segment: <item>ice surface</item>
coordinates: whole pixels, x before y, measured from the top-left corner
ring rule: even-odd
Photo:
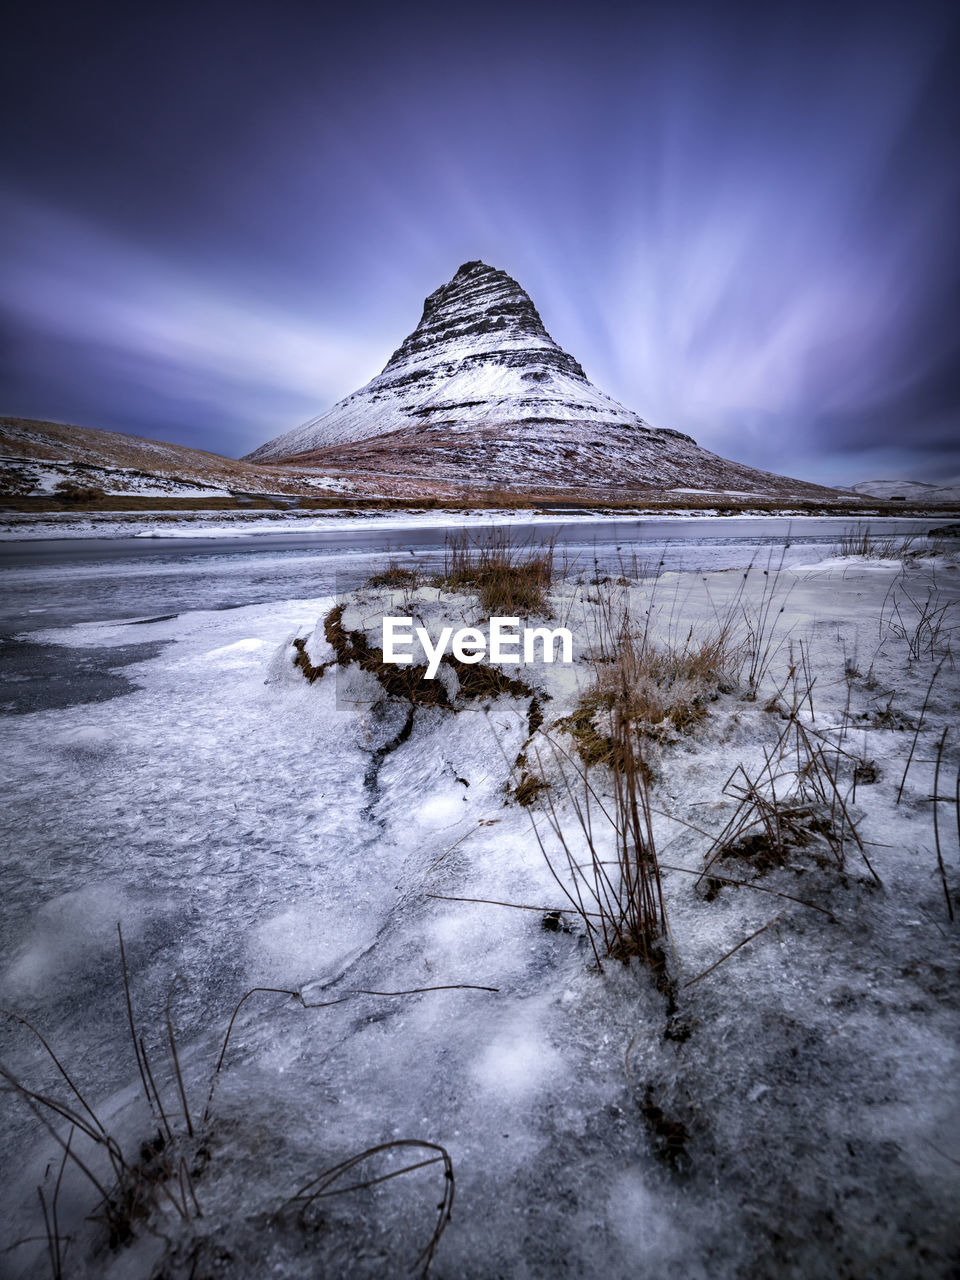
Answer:
[[[80,513],[7,514],[0,524],[0,541],[75,538],[141,538],[174,539],[263,537],[276,534],[351,533],[369,529],[409,532],[419,529],[487,529],[505,526],[587,526],[601,518],[604,525],[653,522],[677,529],[681,524],[715,522],[718,513],[712,509],[677,510],[667,513],[638,506],[634,511],[600,513],[586,509],[557,512],[532,508],[475,510],[471,511],[437,509],[384,511],[333,510],[323,513],[311,511],[199,511],[186,518],[180,513]],[[773,518],[767,510],[759,509],[724,518],[724,526],[731,529],[740,521],[776,523],[779,538],[789,538],[790,522],[795,520],[797,531],[815,525],[824,529],[849,530],[850,518],[826,517],[816,521],[800,512],[783,511]],[[885,533],[923,532],[939,523],[948,523],[952,517],[908,518],[899,517],[870,517],[870,528]]]
[[[64,649],[163,640],[160,652],[129,669],[137,688],[113,701],[9,718],[4,724],[2,1000],[38,1024],[98,1111],[133,1149],[152,1133],[128,1037],[114,926],[123,924],[134,1006],[167,1100],[176,1099],[163,1041],[169,1000],[191,1107],[199,1116],[235,1002],[253,985],[300,991],[252,996],[239,1013],[212,1106],[208,1162],[195,1179],[205,1217],[188,1229],[164,1223],[179,1249],[168,1273],[190,1275],[189,1248],[238,1276],[391,1275],[410,1265],[429,1237],[442,1179],[434,1167],[329,1202],[325,1225],[305,1234],[291,1219],[270,1217],[298,1187],[338,1161],[393,1137],[442,1142],[455,1164],[457,1204],[432,1269],[438,1277],[540,1276],[949,1275],[956,1255],[951,1231],[957,1184],[956,928],[947,921],[930,816],[936,741],[955,716],[959,676],[947,660],[934,684],[900,805],[895,797],[928,686],[950,632],[918,659],[877,621],[887,592],[899,581],[960,600],[955,567],[812,563],[804,569],[777,580],[776,660],[757,700],[722,693],[697,727],[656,747],[655,826],[663,863],[698,871],[704,849],[734,808],[721,786],[737,762],[754,773],[784,724],[767,700],[805,653],[816,679],[804,721],[877,769],[852,800],[882,891],[851,846],[842,872],[805,852],[756,883],[815,903],[832,916],[752,888],[723,887],[711,901],[693,892],[694,876],[663,871],[675,948],[676,1010],[636,964],[596,971],[581,927],[548,932],[539,912],[449,898],[564,907],[530,826],[543,815],[510,802],[515,758],[527,739],[527,699],[506,696],[453,710],[419,707],[402,741],[407,707],[382,703],[375,681],[352,707],[332,671],[310,685],[293,665],[292,637],[306,638],[313,663],[332,656],[320,626],[331,597],[294,598],[222,611],[195,609],[161,621],[47,628],[35,638]],[[702,574],[672,570],[624,592],[668,635],[729,607],[744,583],[741,549]],[[36,1231],[36,1188],[57,1149],[16,1099],[5,1099],[3,1139],[12,1169],[0,1201],[9,1239]],[[158,1258],[155,1241],[94,1253],[88,1188],[76,1183],[63,1212],[74,1276],[147,1276]],[[57,1092],[63,1083],[23,1027],[4,1028],[4,1060],[35,1088]],[[577,675],[542,668],[522,673],[547,694],[547,730],[569,710],[587,672],[579,644]],[[598,588],[586,580],[553,601],[580,628]],[[943,804],[941,835],[950,884],[957,885],[956,814]],[[35,1275],[43,1257],[26,1246],[5,1257],[12,1274]],[[704,979],[688,983],[778,912],[779,920]],[[960,744],[947,736],[940,788],[953,786]],[[376,619],[378,597],[368,591],[357,616]],[[748,601],[764,588],[762,567],[748,579]]]

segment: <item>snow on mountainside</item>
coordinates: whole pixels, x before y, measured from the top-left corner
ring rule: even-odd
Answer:
[[[247,459],[382,477],[459,482],[472,486],[550,485],[634,491],[677,488],[754,494],[758,496],[835,497],[835,491],[732,463],[700,448],[690,437],[670,429],[655,427],[592,385],[579,363],[549,336],[531,299],[507,273],[477,261],[462,265],[453,278],[426,298],[421,319],[376,378],[322,415],[264,444]]]
[[[133,496],[210,497],[234,493],[314,493],[319,489],[343,489],[344,481],[315,476],[299,476],[287,469],[256,465],[197,449],[122,433],[34,419],[0,416],[0,497],[49,496],[61,480],[99,488],[104,494]]]
[[[375,379],[321,415],[265,444],[248,456],[252,460],[278,459],[333,444],[351,443],[405,429],[459,429],[505,422],[524,422],[535,428],[547,423],[579,422],[594,425],[626,425],[648,433],[654,428],[592,385],[575,359],[562,350],[548,334],[530,298],[510,275],[477,261],[461,265],[454,278],[426,298],[422,318]]]
[[[858,482],[847,487],[847,491],[884,500],[900,498],[913,503],[927,503],[954,502],[960,500],[960,479],[941,485],[909,480],[878,480]]]

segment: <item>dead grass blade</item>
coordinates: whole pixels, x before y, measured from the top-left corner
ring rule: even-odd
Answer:
[[[755,882],[742,880],[711,872],[710,881],[716,880],[723,883],[767,893],[799,904],[824,914],[835,923],[839,922],[835,914],[825,907],[810,901],[764,885],[760,885]],[[661,869],[702,878],[703,873],[693,869],[679,867],[660,862]]]
[[[172,988],[165,1009],[165,1018],[170,1052],[175,1074],[176,1081],[182,1105],[182,1113],[186,1124],[188,1135],[193,1138],[194,1131],[181,1070],[172,1023],[170,1008],[170,1001],[172,997]]]
[[[569,908],[559,908],[555,906],[539,906],[515,903],[498,900],[427,893],[425,897],[440,900],[485,905],[494,905],[517,910],[531,911],[546,914],[561,914]]]
[[[939,740],[937,750],[934,783],[934,792],[932,797],[933,807],[933,819],[938,867],[947,908],[949,920],[953,923],[954,917],[954,911],[949,892],[941,845],[938,808],[939,804],[952,798],[940,796],[939,783],[943,752],[949,731],[946,727]],[[958,772],[958,787],[960,787],[960,772]]]
[[[455,1182],[453,1166],[448,1152],[442,1145],[418,1139],[396,1139],[370,1148],[338,1164],[302,1186],[286,1203],[285,1207],[299,1206],[301,1219],[312,1204],[319,1199],[371,1187],[437,1163],[443,1163],[444,1182],[442,1196],[438,1207],[438,1216],[432,1235],[416,1260],[414,1266],[422,1266],[422,1275],[427,1275],[441,1237],[451,1218],[455,1195]],[[405,1167],[342,1187],[334,1185],[343,1177],[371,1158],[385,1153],[410,1148],[436,1152],[433,1156]]]
[[[148,1086],[147,1079],[140,1053],[134,1019],[125,951],[121,926],[118,921],[117,927],[127,1015],[129,1028],[135,1056],[144,1092],[148,1105],[153,1110],[154,1106]]]
[[[927,688],[912,741],[896,798],[897,806],[901,801],[903,792],[907,778],[914,756],[919,737],[929,705],[934,685],[946,660],[946,656],[944,656],[934,670]]]
[[[692,979],[682,984],[684,990],[700,981],[711,973],[742,948],[777,922],[781,918],[779,914],[739,942],[712,965]]]

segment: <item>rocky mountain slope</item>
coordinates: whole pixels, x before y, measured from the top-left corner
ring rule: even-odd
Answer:
[[[397,431],[383,437],[312,450],[285,460],[293,468],[321,467],[328,476],[376,477],[383,486],[417,480],[422,485],[458,485],[465,491],[483,492],[483,488],[588,493],[608,499],[670,497],[682,504],[686,497],[698,494],[732,498],[812,499],[829,503],[841,500],[839,492],[740,465],[701,449],[690,437],[613,425],[585,430],[582,422],[554,423],[533,433],[525,422],[510,422],[491,427],[478,425],[467,431],[453,427]]]
[[[264,445],[248,456],[253,460],[280,459],[332,444],[351,443],[400,431],[452,430],[517,422],[528,424],[533,439],[543,426],[574,422],[590,426],[621,425],[643,432],[654,430],[643,420],[592,385],[575,359],[562,350],[547,332],[530,298],[508,274],[475,261],[461,265],[454,278],[427,297],[419,324],[392,355],[381,374],[322,415]]]
[[[330,487],[324,479],[303,477],[287,468],[260,466],[200,450],[125,434],[42,420],[0,416],[0,496],[49,495],[64,480],[96,488],[107,494],[150,496],[202,497],[233,493],[307,493]]]
[[[656,428],[591,384],[579,363],[549,336],[531,299],[507,273],[477,261],[462,265],[453,278],[426,298],[420,321],[376,378],[322,415],[266,443],[248,457],[253,461],[322,467],[326,470],[482,485],[551,485],[635,491],[669,489],[777,496],[825,497],[833,491],[747,467],[702,450],[690,437],[670,429]]]

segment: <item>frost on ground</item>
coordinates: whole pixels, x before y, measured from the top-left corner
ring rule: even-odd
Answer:
[[[198,498],[231,496],[228,489],[181,478],[149,473],[136,469],[105,465],[79,464],[71,460],[51,460],[39,458],[25,458],[0,455],[0,477],[5,493],[21,496],[54,496],[65,487],[90,490],[95,493],[122,494],[133,496],[191,497]]]
[[[344,600],[299,600],[137,624],[136,637],[162,646],[129,673],[140,687],[111,702],[19,716],[5,727],[3,1002],[42,1031],[91,1111],[86,1111],[28,1027],[8,1022],[2,1056],[11,1077],[75,1112],[71,1144],[113,1204],[92,1223],[99,1193],[71,1160],[57,1188],[68,1122],[20,1094],[5,1097],[3,1141],[12,1171],[1,1194],[7,1241],[40,1236],[3,1255],[11,1275],[42,1275],[50,1249],[73,1277],[385,1275],[429,1263],[432,1276],[947,1276],[955,1273],[960,1121],[956,1043],[957,873],[958,674],[949,646],[960,615],[957,555],[940,547],[935,555],[863,567],[856,558],[776,572],[776,558],[753,569],[552,582],[540,610],[577,634],[575,667],[537,663],[504,670],[445,666],[439,686],[399,685],[377,660],[378,622],[385,611],[464,626],[486,620],[474,586],[419,582],[406,566]],[[667,918],[662,968],[609,957],[563,892],[573,884],[557,832],[582,851],[583,773],[592,789],[592,841],[612,857],[613,783],[596,655],[615,611],[626,610],[662,656],[729,625],[732,639],[717,668],[648,666],[640,738]],[[62,646],[129,646],[130,624],[79,625],[38,637]],[[164,1111],[149,1107],[130,1035],[116,925],[122,924],[133,1016]],[[116,1137],[120,1178],[83,1127]],[[353,1157],[401,1139],[435,1146],[391,1146],[348,1168]]]

